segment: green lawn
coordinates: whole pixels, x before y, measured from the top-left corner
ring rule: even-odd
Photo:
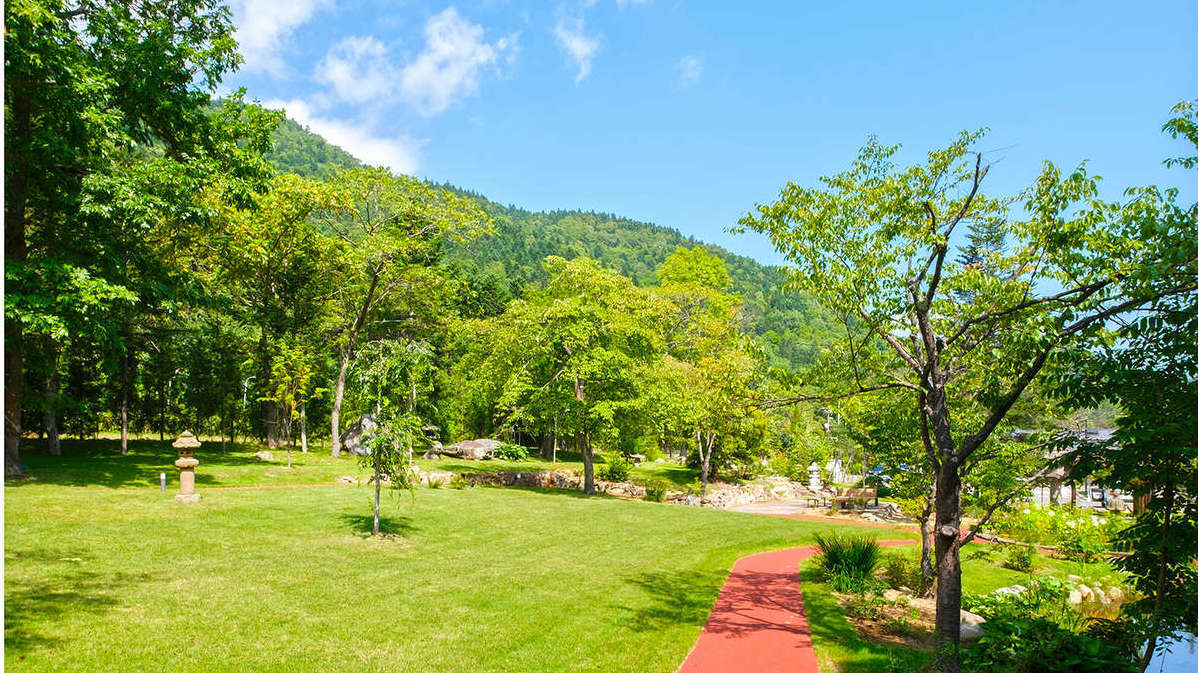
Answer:
[[[28,440],[22,444],[21,462],[30,468],[30,480],[35,483],[116,488],[159,486],[159,473],[166,473],[169,487],[177,488],[178,471],[173,464],[178,452],[170,447],[170,440],[134,439],[129,442],[130,451],[126,456],[119,455],[119,440],[109,438],[94,440],[62,440],[63,459],[44,454],[42,443]],[[197,485],[201,487],[254,486],[281,484],[331,484],[341,476],[363,477],[367,475],[356,457],[344,452],[337,460],[330,457],[328,444],[314,444],[307,454],[292,450],[292,467],[287,468],[287,450],[272,449],[273,462],[263,462],[253,455],[264,447],[254,444],[233,444],[222,454],[219,441],[206,440],[195,456],[202,462],[196,472]],[[479,472],[561,470],[582,470],[581,458],[575,453],[560,452],[557,464],[534,456],[524,461],[441,459],[415,461],[421,470],[444,470],[458,473]],[[632,479],[664,479],[681,488],[695,483],[696,471],[677,464],[649,462],[632,468]]]
[[[5,662],[11,671],[232,671],[255,670],[306,671],[673,671],[690,651],[733,560],[748,553],[811,543],[811,534],[836,525],[599,497],[589,498],[575,492],[508,489],[423,489],[385,501],[387,539],[367,539],[370,488],[349,486],[266,489],[218,489],[208,485],[322,482],[352,472],[353,459],[333,461],[313,452],[291,470],[202,449],[199,485],[205,499],[198,505],[182,505],[154,489],[158,471],[170,471],[168,454],[139,442],[130,456],[113,456],[112,445],[69,446],[66,459],[24,455],[33,477],[5,489]]]

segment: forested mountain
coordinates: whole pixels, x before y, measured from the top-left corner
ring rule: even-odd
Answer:
[[[480,316],[499,313],[508,299],[522,295],[525,285],[542,283],[547,275],[541,264],[551,254],[569,259],[586,254],[642,285],[655,284],[654,272],[677,247],[701,245],[725,261],[733,282],[733,290],[744,299],[743,321],[747,332],[755,336],[773,365],[793,369],[809,363],[820,348],[832,342],[838,334],[831,314],[810,298],[780,289],[785,279],[781,271],[714,245],[704,244],[673,229],[608,214],[570,210],[535,212],[496,203],[483,196],[451,185],[441,185],[475,198],[494,220],[496,233],[448,251],[447,259],[457,267],[471,289],[467,311]],[[348,153],[287,118],[274,133],[274,147],[268,157],[279,171],[324,179],[339,166],[352,166],[360,163]]]

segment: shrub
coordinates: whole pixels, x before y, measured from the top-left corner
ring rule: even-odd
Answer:
[[[493,458],[501,460],[514,461],[520,461],[527,460],[529,456],[529,452],[528,448],[523,446],[514,444],[503,443],[494,449],[493,454]]]
[[[472,485],[462,474],[455,474],[451,479],[448,486],[451,488],[460,490]]]
[[[1060,535],[1057,541],[1057,546],[1060,553],[1064,558],[1085,564],[1094,563],[1102,559],[1110,548],[1109,543],[1101,537],[1101,532],[1092,528],[1077,528],[1067,530]]]
[[[845,611],[848,616],[856,618],[871,619],[878,619],[882,614],[882,610],[886,603],[885,599],[879,596],[872,594],[857,594],[850,597],[846,602],[845,607]]]
[[[1026,618],[1030,616],[1048,618],[1061,622],[1066,614],[1072,612],[1065,600],[1069,588],[1057,578],[1049,576],[1030,582],[1024,591],[1001,594],[990,594],[984,595],[964,594],[962,601],[962,607],[989,620],[1014,620]]]
[[[825,535],[817,533],[814,538],[822,553],[822,566],[827,580],[834,590],[849,593],[857,593],[867,591],[876,584],[873,573],[881,559],[881,550],[875,539],[862,536],[843,535],[836,533]]]
[[[982,673],[1033,673],[1050,670],[1061,673],[1138,673],[1139,667],[1120,654],[1118,650],[1094,638],[1072,632],[1044,619],[987,620],[981,638],[971,647],[963,651],[961,670]]]
[[[1006,557],[1004,565],[1008,568],[1020,572],[1030,572],[1033,567],[1035,559],[1037,555],[1035,547],[1031,546],[1015,545],[1010,545],[1006,552]]]
[[[920,590],[923,580],[922,572],[918,561],[898,554],[891,554],[886,556],[883,568],[883,575],[888,586],[895,589],[905,587],[916,590]]]
[[[1060,548],[1063,555],[1074,560],[1089,562],[1097,560],[1109,550],[1115,535],[1129,524],[1129,518],[1121,513],[1113,512],[1097,513],[1069,506],[1040,507],[1006,512],[995,520],[992,528],[1000,535],[1033,544],[1051,545]]]
[[[631,472],[632,464],[621,454],[617,453],[607,457],[605,464],[601,465],[598,471],[599,478],[610,482],[622,482],[627,480]]]
[[[644,484],[645,492],[644,499],[649,501],[658,502],[663,502],[668,491],[669,487],[668,482],[658,479],[646,481]]]

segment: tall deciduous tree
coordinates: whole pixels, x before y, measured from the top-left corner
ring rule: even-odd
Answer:
[[[321,212],[317,223],[340,243],[333,254],[338,257],[339,283],[333,302],[332,329],[339,367],[333,389],[331,417],[332,456],[340,455],[340,422],[347,375],[359,340],[382,320],[388,320],[388,329],[395,330],[394,320],[403,320],[411,332],[420,332],[425,326],[419,323],[437,322],[449,286],[438,264],[444,243],[451,241],[461,243],[487,230],[488,218],[475,203],[452,192],[407,176],[394,176],[382,167],[345,170],[337,175],[331,186],[339,195],[338,207]],[[384,314],[381,307],[402,308]]]
[[[560,430],[579,439],[584,467],[584,491],[594,494],[593,437],[611,426],[617,415],[640,399],[646,367],[663,349],[660,326],[666,312],[651,293],[587,257],[568,261],[551,256],[545,263],[551,275],[546,287],[529,292],[525,299],[513,301],[504,315],[488,322],[486,357],[480,369],[502,382],[498,406],[513,419],[540,422],[558,420]]]
[[[218,235],[203,244],[215,262],[214,279],[233,289],[239,319],[258,330],[256,387],[263,391],[265,432],[268,446],[279,447],[281,424],[279,404],[275,402],[272,363],[275,345],[293,342],[302,335],[311,335],[324,323],[333,289],[333,279],[330,270],[335,261],[329,240],[313,227],[310,219],[316,210],[332,208],[339,204],[339,194],[326,184],[292,175],[282,175],[274,179],[268,192],[253,197],[254,208],[223,207],[223,225]]]
[[[1198,288],[1198,247],[1191,210],[1178,205],[1176,191],[1142,190],[1120,203],[1099,201],[1096,182],[1082,167],[1065,176],[1050,163],[1023,198],[1027,219],[1012,221],[1007,200],[987,197],[981,188],[990,168],[970,149],[981,133],[963,133],[947,148],[930,152],[924,162],[900,168],[893,159],[898,149],[870,140],[847,171],[822,179],[818,188],[787,184],[779,200],[743,217],[738,228],[764,232],[793,265],[787,270],[795,286],[816,294],[857,336],[845,360],[846,395],[881,390],[905,391],[919,412],[921,441],[935,477],[935,544],[937,575],[937,629],[944,670],[958,671],[962,477],[988,456],[987,443],[1054,354],[1090,345],[1105,337],[1107,320],[1146,306],[1154,299]],[[949,258],[954,231],[963,223],[990,221],[1008,231],[1012,251],[995,262],[998,273],[955,263]],[[861,369],[856,354],[881,347],[890,359],[884,366]],[[979,389],[961,390],[965,380],[982,382]]]
[[[120,324],[121,304],[132,305],[133,291],[120,271],[120,262],[138,249],[122,249],[122,226],[139,228],[135,244],[151,238],[143,228],[167,215],[156,194],[188,188],[212,176],[218,166],[230,185],[246,177],[242,154],[262,150],[257,140],[243,143],[227,134],[214,132],[220,120],[208,114],[209,94],[238,62],[228,9],[216,0],[151,0],[136,4],[90,0],[16,0],[5,4],[5,245],[7,292],[5,323],[5,475],[20,474],[17,450],[21,431],[22,383],[26,335],[52,336],[68,319],[59,309],[102,305],[107,312],[105,324]],[[205,219],[194,198],[169,203],[171,224]],[[121,329],[106,341],[123,346]],[[54,349],[61,339],[37,339]]]

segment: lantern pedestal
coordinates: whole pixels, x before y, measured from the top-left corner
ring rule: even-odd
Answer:
[[[194,503],[200,501],[201,496],[195,492],[195,468],[200,463],[194,456],[194,449],[200,447],[200,442],[189,432],[184,432],[172,445],[179,450],[179,457],[174,463],[180,470],[180,492],[175,499],[179,502]]]

